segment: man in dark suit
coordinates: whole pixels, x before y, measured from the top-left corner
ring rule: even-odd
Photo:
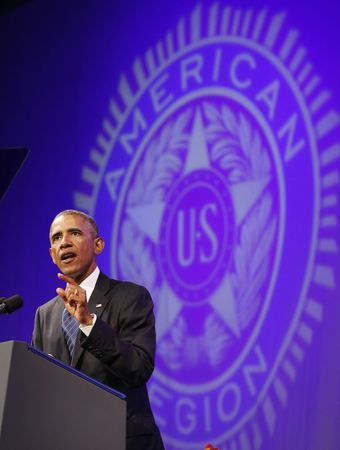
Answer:
[[[154,420],[149,401],[146,384],[154,368],[155,344],[155,329],[152,300],[147,290],[143,287],[132,283],[112,280],[98,270],[96,258],[104,249],[104,240],[99,236],[97,225],[91,217],[79,211],[67,210],[58,214],[52,222],[50,230],[50,256],[62,273],[58,274],[59,279],[67,284],[64,288],[57,288],[57,296],[37,309],[32,342],[34,346],[103,383],[126,394],[127,398],[127,450],[164,450],[160,434]]]

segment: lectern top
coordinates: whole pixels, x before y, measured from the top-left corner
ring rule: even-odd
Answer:
[[[123,400],[127,399],[126,395],[92,378],[70,366],[69,366],[45,353],[35,348],[28,344],[28,349],[34,353],[38,354],[42,357],[46,359],[68,371],[83,379],[114,395],[118,397]]]

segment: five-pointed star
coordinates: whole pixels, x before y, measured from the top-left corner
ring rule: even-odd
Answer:
[[[198,108],[195,114],[193,126],[183,173],[183,177],[197,170],[210,169],[209,155],[204,133],[204,129],[201,114]],[[207,301],[237,338],[241,336],[237,317],[235,300],[228,272],[218,287],[207,300]],[[157,300],[156,325],[157,337],[159,341],[172,326],[184,306],[183,302],[171,288],[165,279],[161,288],[160,296]],[[158,245],[161,225],[164,211],[167,205],[163,202],[132,207],[126,211],[129,217],[154,244]],[[268,178],[260,181],[244,182],[229,187],[235,213],[236,227],[240,224],[260,196],[268,182]]]

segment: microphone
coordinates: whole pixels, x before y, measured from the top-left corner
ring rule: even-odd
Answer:
[[[23,304],[23,300],[21,296],[17,295],[13,295],[13,296],[6,298],[0,298],[0,314],[7,314],[11,313],[20,308]]]

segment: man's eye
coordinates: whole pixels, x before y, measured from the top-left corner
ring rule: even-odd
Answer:
[[[72,235],[76,236],[80,235],[80,232],[78,231],[74,231],[73,230]]]
[[[56,242],[57,241],[60,239],[60,235],[58,235],[53,237],[52,238],[52,242]]]

